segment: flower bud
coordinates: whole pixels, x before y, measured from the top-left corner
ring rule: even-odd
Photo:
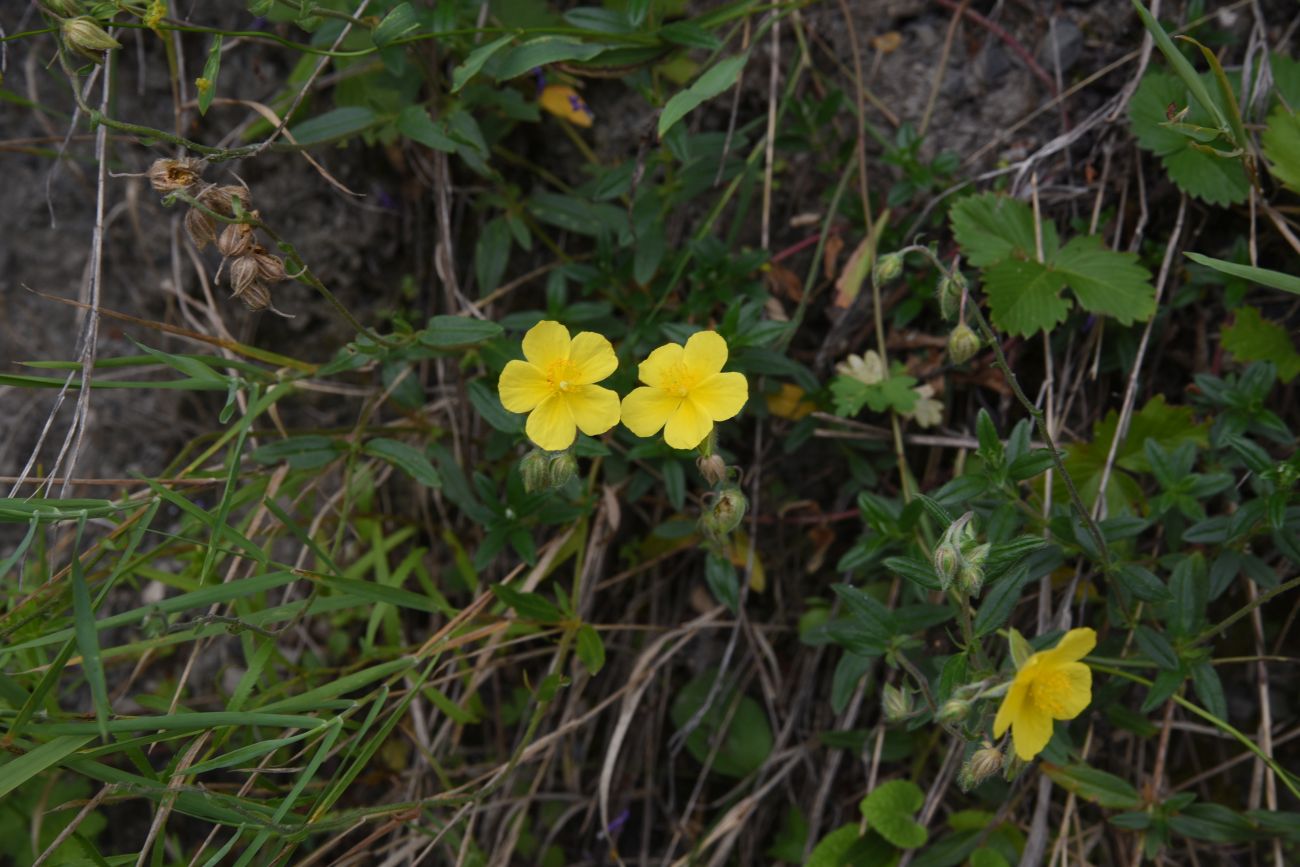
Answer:
[[[155,191],[165,194],[187,189],[199,180],[205,162],[199,159],[183,158],[181,159],[159,159],[152,164],[146,173]]]
[[[186,230],[196,247],[201,250],[216,240],[216,226],[212,218],[197,209],[191,208],[186,214],[184,221]]]
[[[61,33],[66,45],[96,63],[102,62],[104,52],[122,46],[114,39],[91,18],[83,16],[64,20],[61,24]]]
[[[716,485],[725,481],[727,477],[727,468],[724,460],[716,453],[696,458],[696,465],[703,478],[712,485]]]
[[[913,705],[910,693],[891,684],[886,684],[882,691],[882,710],[885,720],[890,723],[900,723],[913,714]]]
[[[534,493],[549,487],[549,468],[550,460],[542,450],[534,449],[520,460],[519,469],[527,493]]]
[[[217,240],[218,251],[225,257],[243,257],[251,251],[254,243],[254,239],[252,227],[241,223],[233,223],[226,226],[222,231]]]
[[[704,533],[712,539],[721,540],[736,528],[743,520],[747,507],[747,500],[739,488],[731,487],[723,490],[717,494],[713,504],[700,518],[700,526]]]
[[[963,322],[954,328],[950,334],[948,341],[948,353],[953,363],[962,364],[971,359],[980,350],[980,340],[973,330]]]
[[[941,706],[937,718],[941,723],[952,724],[959,723],[967,717],[971,706],[969,701],[957,698],[951,698]]]
[[[983,565],[986,560],[991,549],[990,543],[984,543],[979,545],[967,545],[963,546],[962,553],[963,558],[967,564],[978,567]]]
[[[560,488],[574,478],[577,472],[577,461],[573,454],[567,450],[550,456],[548,471],[549,475],[549,487]]]
[[[959,784],[964,792],[968,792],[995,774],[1003,767],[1003,757],[1001,750],[988,746],[975,752],[963,766],[959,775]]]
[[[265,282],[272,284],[284,281],[287,277],[283,261],[279,256],[271,253],[263,246],[254,244],[248,256],[257,264],[259,278]]]
[[[933,564],[942,588],[946,591],[954,580],[961,565],[961,558],[960,549],[955,545],[945,542],[936,547],[933,557]]]
[[[965,562],[958,571],[956,578],[956,587],[961,593],[973,597],[978,596],[982,588],[984,573],[980,566]]]
[[[872,273],[873,284],[879,286],[884,284],[894,279],[902,272],[903,264],[903,255],[899,253],[890,253],[878,257],[874,266]]]
[[[961,300],[967,289],[968,284],[966,279],[960,271],[955,270],[950,274],[946,274],[939,280],[937,288],[937,297],[942,317],[947,320],[952,320],[956,318],[960,309]]]

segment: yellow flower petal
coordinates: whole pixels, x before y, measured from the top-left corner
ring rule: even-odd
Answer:
[[[668,420],[664,429],[665,440],[669,446],[679,449],[692,449],[705,439],[713,428],[713,422],[705,411],[695,403],[694,399],[689,396],[682,400],[676,411]]]
[[[650,437],[657,433],[676,412],[683,399],[658,388],[650,387],[637,387],[623,399],[621,409],[621,418],[624,425],[636,435],[640,437]]]
[[[603,336],[592,332],[581,332],[573,338],[569,351],[569,359],[577,367],[581,374],[575,383],[580,384],[589,384],[602,381],[617,369],[618,361],[610,341]]]
[[[999,708],[993,726],[993,737],[1001,737],[1021,713],[1028,690],[1028,681],[1018,677],[1012,683]]]
[[[567,401],[574,422],[587,436],[596,436],[604,433],[617,424],[620,418],[620,403],[617,394],[609,389],[593,385],[581,385],[572,388],[561,396]]]
[[[799,420],[812,413],[816,408],[815,404],[805,398],[806,392],[797,385],[790,383],[782,383],[777,393],[766,395],[766,402],[769,412],[775,416],[791,420]]]
[[[560,451],[568,448],[576,438],[576,425],[569,406],[563,394],[554,394],[539,404],[529,415],[525,427],[526,434],[540,448],[550,451]]]
[[[544,373],[532,364],[518,360],[511,360],[505,367],[499,381],[498,388],[501,401],[506,410],[516,413],[529,412],[551,395],[550,385]]]
[[[638,374],[641,381],[650,387],[662,388],[671,379],[675,378],[675,368],[681,363],[684,351],[682,345],[669,343],[657,348],[639,365]]]
[[[731,418],[738,414],[748,399],[748,384],[743,374],[732,372],[713,374],[692,387],[688,398],[713,421],[723,421]]]
[[[1076,662],[1087,656],[1096,647],[1096,632],[1090,628],[1079,628],[1070,630],[1055,647],[1043,653],[1055,664],[1062,664],[1070,662]]]
[[[1030,761],[1043,749],[1051,739],[1053,731],[1052,718],[1026,703],[1015,719],[1012,729],[1012,737],[1016,754],[1023,760]]]
[[[555,321],[543,320],[528,331],[522,341],[523,352],[528,361],[544,372],[554,362],[565,360],[569,357],[571,341],[567,328]]]
[[[539,98],[539,104],[543,109],[576,125],[586,128],[592,126],[594,115],[575,89],[565,85],[546,85]]]
[[[728,348],[725,340],[714,331],[701,331],[690,336],[685,345],[683,360],[692,375],[700,380],[720,372],[728,357]]]

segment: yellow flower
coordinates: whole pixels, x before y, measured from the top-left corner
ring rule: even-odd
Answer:
[[[1033,654],[1019,669],[997,713],[993,728],[994,737],[1000,737],[1011,726],[1016,755],[1024,761],[1032,760],[1048,743],[1053,733],[1053,720],[1069,720],[1079,715],[1091,702],[1091,669],[1080,661],[1096,646],[1096,633],[1091,627],[1069,630],[1054,649]]]
[[[545,110],[578,126],[587,128],[592,126],[594,118],[593,113],[575,89],[569,86],[552,84],[545,86],[539,98],[539,104]]]
[[[807,416],[816,410],[816,405],[809,400],[804,399],[806,392],[797,385],[790,383],[783,383],[777,392],[766,396],[766,401],[769,412],[773,415],[790,420],[798,420]]]
[[[592,437],[606,432],[619,421],[619,398],[612,390],[593,385],[612,374],[618,365],[611,343],[603,336],[590,332],[582,332],[572,339],[564,326],[554,321],[541,321],[524,335],[522,346],[526,361],[512,360],[506,366],[499,380],[499,392],[503,407],[512,413],[529,413],[525,429],[528,436],[539,447],[551,451],[567,449],[576,437],[575,426]]]
[[[715,332],[705,331],[691,335],[684,346],[670,343],[656,349],[639,365],[639,379],[647,385],[635,389],[622,400],[622,422],[638,437],[654,436],[662,427],[667,445],[680,449],[692,449],[708,436],[716,422],[730,419],[740,412],[748,398],[748,384],[742,373],[720,371],[729,356],[725,340]]]

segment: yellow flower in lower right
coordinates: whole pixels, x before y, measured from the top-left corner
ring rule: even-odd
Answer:
[[[996,715],[993,730],[994,737],[1001,737],[1010,726],[1016,756],[1028,762],[1043,750],[1052,737],[1054,720],[1068,720],[1076,717],[1091,703],[1091,669],[1081,661],[1096,646],[1096,632],[1090,628],[1071,629],[1054,648],[1034,654],[1020,667]]]

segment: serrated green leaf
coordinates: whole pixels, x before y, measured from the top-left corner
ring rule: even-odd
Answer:
[[[1032,209],[1025,203],[1004,195],[986,193],[959,199],[950,210],[951,227],[967,261],[981,268],[987,267],[1011,258],[1037,259],[1037,243]],[[1048,262],[1056,252],[1059,242],[1054,223],[1045,219],[1042,228],[1043,259]]]
[[[1135,254],[1112,251],[1104,247],[1098,236],[1082,236],[1072,239],[1051,261],[1052,269],[1062,276],[1083,308],[1093,313],[1110,316],[1125,325],[1149,319],[1155,310],[1155,287],[1150,283],[1151,273],[1140,264]]]
[[[860,804],[861,811],[869,826],[890,843],[902,849],[913,849],[924,845],[928,839],[928,831],[912,818],[921,807],[925,797],[923,791],[914,783],[909,780],[900,779],[887,782],[874,789]]]
[[[1069,311],[1070,302],[1059,294],[1065,285],[1065,280],[1048,266],[1033,260],[1008,259],[995,264],[984,271],[984,288],[987,295],[993,323],[1006,332],[1028,338],[1042,330],[1050,330],[1064,321]]]
[[[1279,271],[1234,263],[1187,251],[1186,256],[1199,264],[1230,275],[1248,280],[1268,287],[1295,294],[1300,294],[1300,278]]]
[[[704,73],[686,89],[674,95],[665,105],[659,117],[657,133],[660,138],[685,116],[703,103],[721,94],[736,83],[748,59],[748,53],[723,59]]]
[[[1167,109],[1171,104],[1179,108],[1188,107],[1187,122],[1193,125],[1213,124],[1213,118],[1196,100],[1177,76],[1151,69],[1144,77],[1130,102],[1129,117],[1132,130],[1140,146],[1159,157],[1169,177],[1183,191],[1210,204],[1226,205],[1244,202],[1249,192],[1249,181],[1239,160],[1208,154],[1191,146],[1192,139],[1173,128],[1167,121]]]
[[[1256,308],[1248,306],[1237,309],[1233,323],[1222,330],[1221,346],[1241,362],[1269,361],[1277,365],[1277,374],[1282,383],[1288,383],[1300,374],[1300,352],[1296,348],[1288,331],[1281,326],[1264,319]]]
[[[436,488],[441,487],[441,479],[430,461],[420,449],[400,441],[387,438],[377,438],[369,441],[364,445],[362,451],[367,454],[380,459],[427,487]]]

